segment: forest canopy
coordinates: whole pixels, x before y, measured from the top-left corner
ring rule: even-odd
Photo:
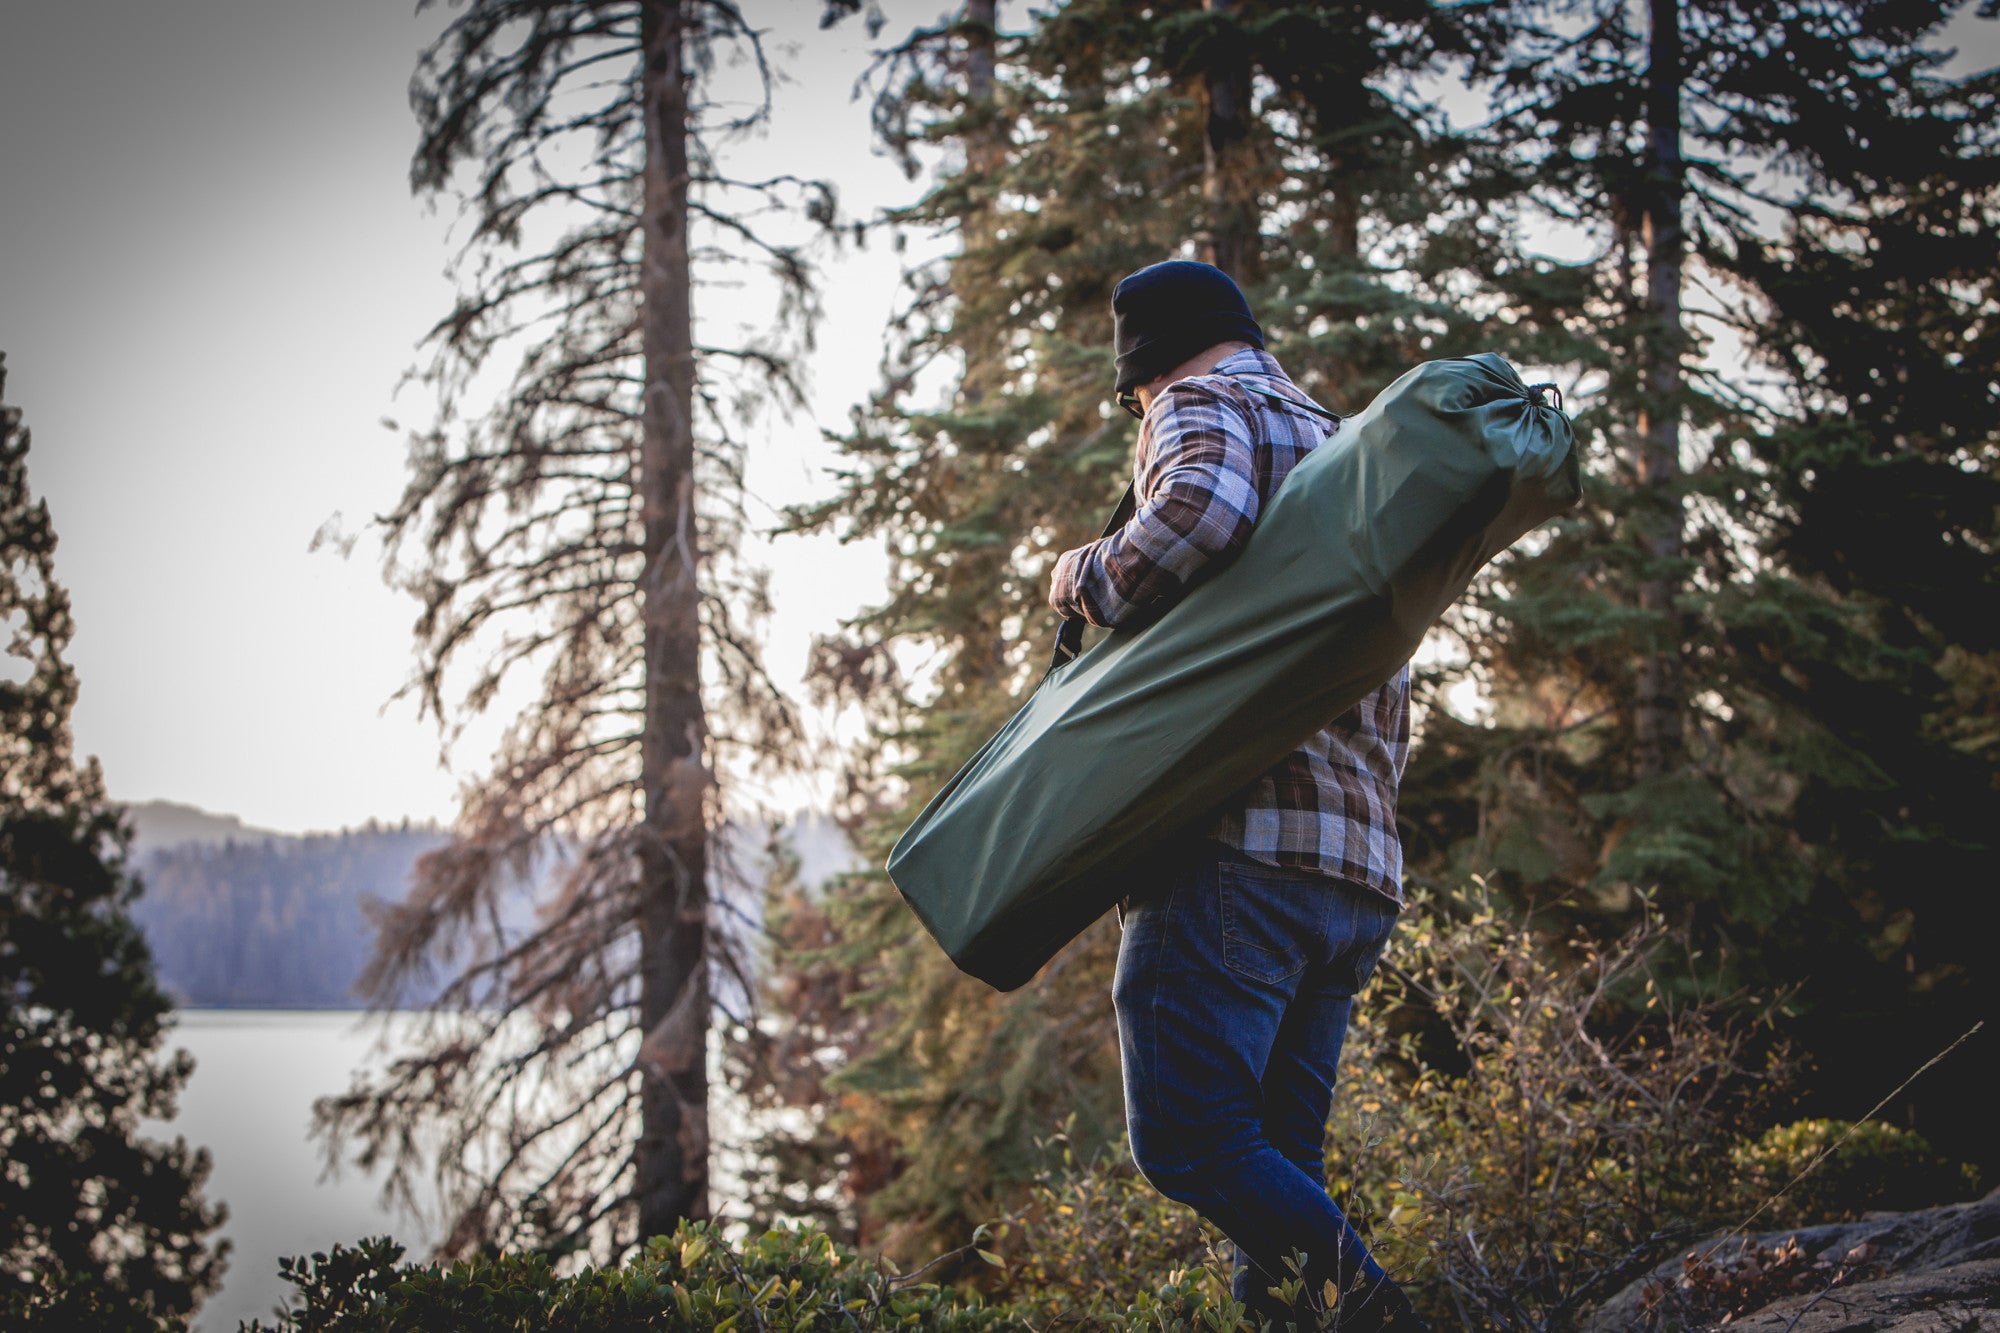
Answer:
[[[1210,259],[1239,279],[1285,369],[1332,407],[1351,412],[1418,359],[1492,349],[1562,385],[1586,457],[1586,504],[1495,563],[1419,656],[1417,742],[1398,805],[1412,878],[1448,916],[1474,874],[1549,930],[1606,938],[1655,910],[1690,940],[1675,987],[1782,1000],[1780,1030],[1816,1067],[1799,1106],[1853,1115],[1991,1007],[1992,831],[2000,814],[1992,695],[2000,619],[2000,369],[1993,317],[2000,242],[1994,75],[1945,76],[1952,5],[1794,4],[1133,5],[1077,0],[998,24],[983,5],[897,46],[880,68],[878,123],[929,184],[895,224],[954,237],[955,253],[914,273],[881,389],[841,440],[850,468],[840,495],[794,514],[799,527],[887,542],[896,561],[888,598],[822,649],[822,686],[872,719],[854,814],[878,860],[912,815],[1036,684],[1051,562],[1091,537],[1130,471],[1133,424],[1111,406],[1110,289],[1125,274],[1170,255]],[[777,980],[797,1085],[828,1112],[787,1154],[847,1182],[863,1234],[957,1235],[1031,1176],[1035,1141],[1067,1116],[1082,1146],[1116,1137],[1119,1095],[1104,987],[1116,934],[1105,924],[1025,991],[998,998],[954,975],[877,877],[826,900],[798,898],[787,928],[818,966]],[[1991,1163],[1970,1060],[1906,1096],[1893,1113],[1957,1152]]]

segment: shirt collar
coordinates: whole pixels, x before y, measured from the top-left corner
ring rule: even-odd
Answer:
[[[1226,357],[1207,373],[1216,374],[1261,374],[1288,379],[1280,364],[1266,351],[1254,348],[1245,348]]]

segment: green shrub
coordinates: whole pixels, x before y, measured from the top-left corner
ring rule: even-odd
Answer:
[[[1027,1203],[993,1226],[994,1246],[1005,1258],[1004,1272],[990,1277],[996,1297],[1030,1316],[1038,1327],[1117,1320],[1127,1314],[1137,1287],[1164,1277],[1169,1289],[1199,1292],[1221,1327],[1233,1327],[1243,1313],[1229,1298],[1223,1237],[1188,1208],[1161,1196],[1137,1171],[1123,1143],[1079,1161],[1066,1130],[1042,1146],[1048,1160],[1036,1177]]]
[[[1877,1122],[1859,1124],[1829,1119],[1807,1119],[1774,1127],[1735,1148],[1731,1160],[1746,1193],[1760,1200],[1774,1200],[1757,1218],[1762,1230],[1852,1219],[1870,1210],[1908,1210],[1977,1196],[1979,1174],[1972,1165],[1953,1162],[1935,1153],[1923,1136],[1911,1130]],[[1809,1166],[1812,1170],[1792,1184]]]
[[[282,1264],[287,1278],[299,1289],[296,1303],[275,1328],[283,1333],[412,1333],[420,1330],[536,1330],[616,1333],[628,1329],[731,1329],[840,1330],[916,1327],[963,1331],[1021,1328],[974,1296],[885,1274],[840,1251],[823,1233],[777,1230],[735,1246],[712,1224],[689,1224],[670,1237],[655,1238],[624,1265],[560,1275],[545,1256],[504,1254],[441,1266],[402,1263],[402,1247],[381,1239]]]
[[[39,1274],[25,1282],[7,1284],[0,1292],[0,1328],[10,1333],[178,1333],[186,1328],[185,1316],[157,1314],[141,1299],[118,1289],[93,1273]]]
[[[954,1333],[1030,1333],[1048,1321],[992,1300],[974,1288],[941,1284],[923,1269],[901,1276],[859,1259],[816,1230],[777,1230],[734,1244],[713,1224],[689,1224],[670,1237],[656,1238],[624,1265],[562,1275],[542,1256],[498,1255],[444,1267],[404,1263],[402,1247],[380,1238],[280,1266],[298,1294],[275,1328],[253,1321],[250,1333],[474,1333],[531,1330],[541,1333],[620,1333],[624,1330],[701,1330],[711,1333],[862,1333],[904,1329]],[[1067,1325],[1173,1333],[1222,1333],[1237,1326],[1241,1310],[1216,1296],[1215,1277],[1195,1271],[1129,1296],[1123,1308]],[[999,1255],[973,1247],[943,1257],[938,1269],[963,1260],[979,1267],[1002,1267]]]

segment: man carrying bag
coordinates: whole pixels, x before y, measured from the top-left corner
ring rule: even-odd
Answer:
[[[1236,1244],[1234,1295],[1277,1325],[1310,1314],[1288,1310],[1273,1293],[1293,1252],[1303,1252],[1306,1304],[1321,1310],[1326,1290],[1339,1292],[1335,1326],[1345,1333],[1425,1329],[1400,1288],[1382,1269],[1324,1187],[1323,1134],[1352,1001],[1372,973],[1403,905],[1395,800],[1410,740],[1408,666],[1294,750],[1159,861],[1156,878],[1136,890],[1125,912],[1114,990],[1133,1156],[1149,1182],[1218,1225]],[[1341,427],[1311,401],[1263,349],[1263,336],[1235,282],[1211,265],[1172,260],[1129,275],[1114,292],[1118,402],[1142,420],[1130,520],[1097,541],[1062,555],[1053,571],[1050,605],[1064,616],[1111,628],[1153,620],[1236,555],[1292,467]]]

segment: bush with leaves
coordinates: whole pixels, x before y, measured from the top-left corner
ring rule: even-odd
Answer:
[[[1652,914],[1619,940],[1601,944],[1582,934],[1557,942],[1502,912],[1476,879],[1458,903],[1420,902],[1410,911],[1349,1038],[1353,1073],[1336,1098],[1328,1164],[1337,1197],[1346,1199],[1385,1265],[1416,1282],[1436,1312],[1471,1327],[1538,1330],[1564,1326],[1687,1239],[1735,1220],[1748,1208],[1731,1152],[1791,1072],[1783,1049],[1763,1039],[1767,1029],[1737,1001],[1676,991],[1661,978],[1693,973],[1668,951],[1685,945]]]
[[[280,1264],[285,1276],[298,1290],[294,1303],[275,1326],[252,1322],[253,1333],[383,1333],[405,1329],[510,1330],[529,1328],[557,1333],[616,1333],[624,1329],[789,1330],[851,1333],[902,1327],[960,1331],[1026,1330],[1028,1326],[974,1294],[922,1279],[923,1273],[898,1276],[858,1260],[819,1231],[775,1230],[735,1245],[714,1224],[696,1223],[651,1240],[624,1265],[559,1274],[545,1255],[507,1253],[441,1265],[403,1264],[401,1246],[383,1238]]]
[[[735,1244],[713,1223],[689,1223],[670,1236],[655,1238],[623,1265],[559,1275],[546,1256],[505,1254],[440,1266],[403,1263],[403,1248],[383,1237],[280,1264],[298,1294],[275,1326],[253,1320],[247,1333],[384,1333],[434,1329],[479,1333],[532,1329],[553,1333],[613,1333],[644,1329],[705,1330],[714,1333],[868,1333],[895,1328],[953,1333],[1027,1333],[1049,1325],[1032,1310],[995,1303],[968,1285],[951,1286],[937,1278],[965,1264],[985,1269],[974,1246],[942,1256],[925,1268],[901,1275],[859,1258],[818,1230],[777,1229]],[[1238,1328],[1242,1311],[1218,1291],[1213,1273],[1192,1272],[1137,1293],[1118,1311],[1105,1310],[1085,1326],[1170,1333],[1221,1333]]]
[[[1774,1127],[1736,1147],[1731,1160],[1744,1192],[1766,1203],[1760,1214],[1760,1225],[1768,1227],[1801,1226],[1853,1219],[1870,1210],[1904,1211],[1974,1198],[1979,1193],[1980,1175],[1974,1166],[1939,1155],[1922,1135],[1900,1126],[1869,1122],[1858,1124],[1828,1119],[1806,1119]]]
[[[1041,1144],[1047,1163],[1037,1174],[1027,1202],[993,1227],[994,1247],[1005,1259],[1005,1274],[997,1293],[1016,1308],[1031,1313],[1038,1326],[1088,1324],[1127,1309],[1135,1285],[1161,1277],[1174,1288],[1191,1283],[1202,1287],[1219,1314],[1241,1317],[1229,1298],[1227,1276],[1229,1262],[1223,1236],[1189,1209],[1162,1196],[1139,1174],[1123,1144],[1079,1157],[1067,1122],[1060,1133]]]
[[[1328,1172],[1333,1191],[1392,1270],[1409,1279],[1445,1326],[1537,1330],[1562,1327],[1690,1238],[1736,1221],[1776,1184],[1740,1165],[1750,1128],[1790,1072],[1783,1054],[1740,1006],[1671,990],[1654,975],[1688,976],[1666,953],[1684,944],[1655,916],[1609,947],[1581,938],[1559,943],[1500,911],[1477,880],[1459,901],[1414,904],[1355,1020],[1329,1138]],[[1150,1188],[1121,1154],[1078,1159],[1060,1133],[1028,1203],[994,1228],[1009,1271],[995,1294],[1043,1322],[1102,1319],[1148,1279],[1211,1283],[1218,1302],[1228,1264],[1219,1235]],[[1774,1147],[1757,1160],[1782,1165]]]
[[[55,1272],[37,1274],[32,1281],[0,1287],[0,1328],[10,1333],[185,1333],[186,1321],[183,1315],[163,1313],[147,1301],[115,1288],[98,1276]]]

